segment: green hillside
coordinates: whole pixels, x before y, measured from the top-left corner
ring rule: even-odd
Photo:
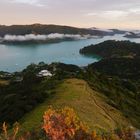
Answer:
[[[94,45],[87,46],[80,50],[80,53],[84,55],[97,55],[102,57],[103,58],[118,58],[122,57],[127,58],[136,58],[140,56],[140,44],[138,43],[136,43],[128,41],[120,41],[112,40],[109,40],[102,42],[98,44]]]
[[[98,130],[102,129],[103,130],[110,130],[115,129],[121,125],[126,126],[130,126],[130,124],[120,111],[112,107],[106,103],[106,98],[97,92],[91,89],[85,81],[77,79],[68,79],[66,80],[65,80],[54,89],[56,93],[51,99],[47,100],[42,104],[41,104],[23,118],[20,122],[22,126],[23,131],[31,130],[36,127],[36,128],[41,125],[42,120],[42,116],[49,106],[53,106],[55,108],[60,108],[66,106],[73,107],[76,112],[80,118],[88,124],[90,128]]]

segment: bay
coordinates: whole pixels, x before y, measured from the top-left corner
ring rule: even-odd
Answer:
[[[68,64],[74,64],[80,66],[85,66],[91,63],[99,61],[101,59],[99,56],[95,56],[89,57],[79,54],[79,50],[84,47],[91,44],[96,44],[102,42],[106,40],[128,40],[128,39],[123,37],[123,35],[115,35],[113,36],[106,36],[102,38],[94,39],[96,38],[82,40],[68,41],[64,41],[59,43],[47,44],[40,44],[20,45],[0,45],[0,71],[5,71],[12,72],[19,71],[23,70],[26,66],[32,63],[38,63],[42,61],[43,61],[46,63],[58,62],[62,62]],[[129,39],[130,41],[140,43],[140,39]]]

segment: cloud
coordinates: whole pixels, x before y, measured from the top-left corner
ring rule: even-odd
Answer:
[[[1,20],[0,24],[31,24],[35,23],[50,24],[56,24],[73,26],[82,27],[90,27],[94,26],[104,28],[126,28],[124,27],[131,28],[140,28],[140,0],[106,0],[0,0],[0,14]]]
[[[53,34],[45,35],[36,35],[32,34],[22,35],[6,35],[2,38],[0,38],[1,41],[11,41],[9,42],[20,41],[18,42],[22,41],[20,42],[24,41],[37,40],[43,41],[53,39],[72,39],[77,40],[82,39],[86,39],[90,37],[90,35],[86,35],[82,36],[78,34],[76,35],[70,34],[66,34],[52,33]]]
[[[128,13],[124,11],[112,10],[114,11],[105,11],[104,14],[103,12],[101,16],[105,18],[108,18],[112,19],[116,18],[114,19],[127,16]]]
[[[96,12],[98,11],[93,12],[89,12],[84,15],[88,16],[95,16],[101,18],[112,19],[116,19],[123,18],[127,17],[132,14],[140,14],[140,8],[131,8],[124,11],[122,10],[114,10],[100,11]]]
[[[16,3],[26,4],[39,7],[45,6],[41,3],[40,2],[39,0],[14,0],[11,2]]]
[[[127,12],[123,11],[113,10],[115,11],[107,11],[95,12],[91,12],[84,15],[89,16],[94,16],[99,18],[110,19],[115,20],[113,19],[118,19],[122,17],[125,17],[129,14]]]
[[[140,7],[138,8],[132,8],[128,10],[132,13],[140,14]]]

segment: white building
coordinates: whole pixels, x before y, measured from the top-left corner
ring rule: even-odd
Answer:
[[[53,76],[51,72],[47,70],[43,70],[39,72],[37,76],[40,77],[52,77]]]

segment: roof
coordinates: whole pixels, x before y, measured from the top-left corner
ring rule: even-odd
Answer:
[[[43,77],[52,76],[52,73],[50,71],[46,70],[41,70],[38,74],[39,78],[40,76]]]
[[[47,70],[41,70],[40,73],[51,73]]]

